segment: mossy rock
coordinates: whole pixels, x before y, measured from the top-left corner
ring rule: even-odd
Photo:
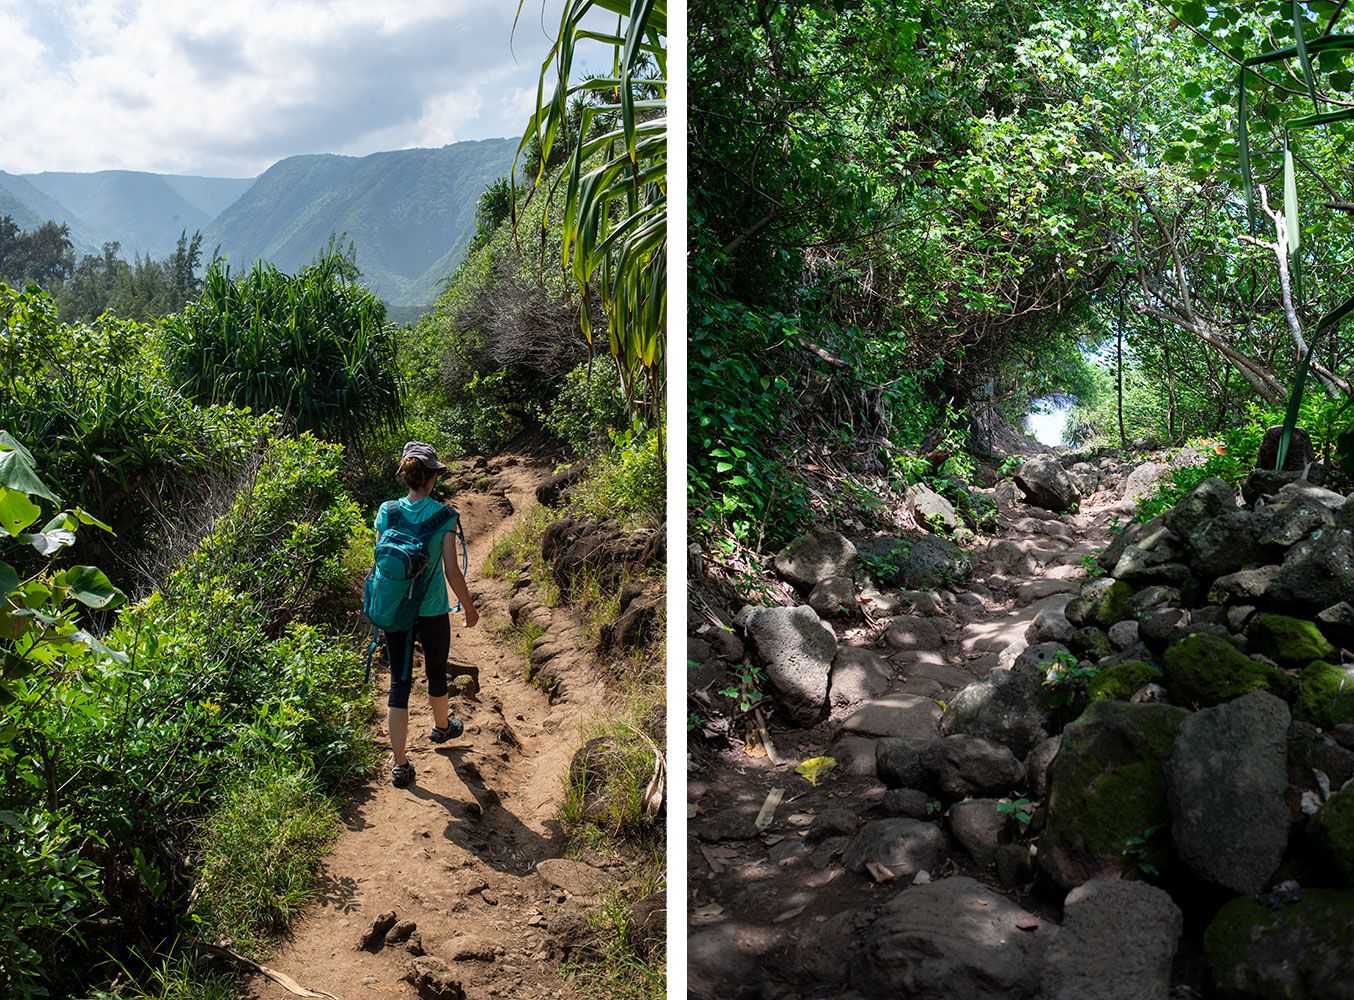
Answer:
[[[1204,951],[1217,984],[1226,996],[1258,1000],[1283,997],[1287,1000],[1354,1000],[1354,889],[1309,889],[1296,901],[1271,910],[1252,897],[1237,897],[1222,907],[1204,933]]]
[[[1311,830],[1312,841],[1338,879],[1345,884],[1354,886],[1354,785],[1333,796],[1313,823]]]
[[[1093,626],[1085,626],[1074,631],[1067,641],[1069,648],[1083,659],[1093,662],[1098,662],[1114,654],[1114,648],[1104,630]]]
[[[1039,861],[1057,883],[1067,889],[1098,877],[1133,877],[1142,861],[1164,872],[1170,862],[1169,811],[1163,763],[1169,756],[1179,727],[1189,713],[1180,707],[1105,700],[1092,703],[1081,717],[1064,729],[1059,750],[1050,767],[1046,827],[1041,837]],[[1127,858],[1125,848],[1133,838],[1145,836],[1154,831],[1138,859]]]
[[[1078,595],[1068,603],[1065,613],[1069,621],[1075,625],[1096,626],[1106,629],[1127,617],[1126,605],[1135,592],[1127,582],[1103,578],[1087,583]]]
[[[1321,633],[1314,622],[1277,614],[1261,614],[1253,620],[1248,631],[1249,646],[1252,650],[1266,656],[1285,667],[1303,666],[1316,660],[1329,660],[1335,657],[1337,650]]]
[[[1354,723],[1354,668],[1317,660],[1304,668],[1301,674],[1298,697],[1294,713],[1297,718],[1329,730],[1339,723]]]
[[[1164,675],[1158,667],[1141,660],[1131,660],[1108,667],[1100,671],[1090,684],[1088,690],[1088,697],[1091,702],[1105,700],[1128,701],[1135,693],[1148,684],[1159,681]]]
[[[1208,633],[1194,633],[1173,645],[1165,652],[1165,685],[1176,703],[1206,707],[1224,703],[1255,690],[1264,690],[1291,702],[1296,694],[1296,680],[1282,671],[1251,659],[1224,638]]]

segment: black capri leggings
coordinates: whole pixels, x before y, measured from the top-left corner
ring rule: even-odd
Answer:
[[[412,631],[423,652],[429,697],[441,697],[448,693],[447,671],[450,637],[450,620],[448,614],[419,617],[412,630],[397,632],[384,632],[386,649],[391,672],[388,706],[392,708],[407,709],[412,685],[412,660],[406,669],[407,644]]]

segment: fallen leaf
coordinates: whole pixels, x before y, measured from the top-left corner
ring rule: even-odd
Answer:
[[[773,919],[773,923],[782,923],[792,919],[804,912],[805,906],[801,905],[785,911]]]
[[[897,876],[892,870],[877,862],[872,862],[866,863],[866,869],[869,875],[878,883],[882,883],[894,880]]]
[[[795,769],[796,773],[806,778],[812,786],[817,787],[819,781],[838,766],[837,760],[829,756],[821,756],[804,760]]]
[[[765,830],[774,820],[774,814],[784,795],[784,788],[776,787],[769,791],[756,817],[754,824],[758,830]]]

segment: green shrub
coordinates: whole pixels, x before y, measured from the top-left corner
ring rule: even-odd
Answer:
[[[261,260],[241,279],[233,280],[225,263],[215,263],[207,273],[200,298],[181,313],[164,319],[163,351],[168,371],[183,391],[202,403],[226,403],[259,411],[278,410],[301,431],[312,431],[345,443],[361,441],[398,423],[402,411],[393,332],[387,324],[384,306],[370,291],[344,278],[344,261],[338,256],[323,257],[291,278]]]
[[[544,417],[543,423],[546,428],[567,444],[576,456],[588,455],[601,443],[606,443],[612,433],[621,431],[625,424],[625,403],[614,367],[610,362],[600,360],[591,365],[581,365],[565,375],[555,400]]]
[[[1211,455],[1203,464],[1174,470],[1170,476],[1159,481],[1154,491],[1139,499],[1135,516],[1138,521],[1144,523],[1172,508],[1201,481],[1208,478],[1219,478],[1237,488],[1255,467],[1255,460],[1265,429],[1256,423],[1252,422],[1243,426],[1230,429],[1225,433],[1219,451]],[[1209,442],[1195,442],[1204,445]]]
[[[605,519],[615,518],[640,522],[653,522],[663,519],[666,497],[665,463],[659,449],[659,433],[656,428],[638,433],[630,432],[615,437],[613,447],[593,465],[586,478],[572,489],[570,509],[586,516]]]
[[[263,957],[269,940],[285,932],[291,921],[318,895],[314,877],[325,850],[337,833],[338,809],[323,793],[315,778],[283,761],[253,773],[232,788],[204,826],[196,911],[213,940],[225,935],[233,940],[236,948],[254,959]]]

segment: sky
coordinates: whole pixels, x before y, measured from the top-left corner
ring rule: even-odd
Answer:
[[[284,156],[324,152],[354,155],[482,138],[520,136],[535,104],[537,76],[558,23],[559,0],[525,0],[521,22],[512,29],[518,0],[212,0],[0,0],[0,29],[5,63],[0,78],[0,169],[13,173],[123,169],[229,177],[253,177]]]

